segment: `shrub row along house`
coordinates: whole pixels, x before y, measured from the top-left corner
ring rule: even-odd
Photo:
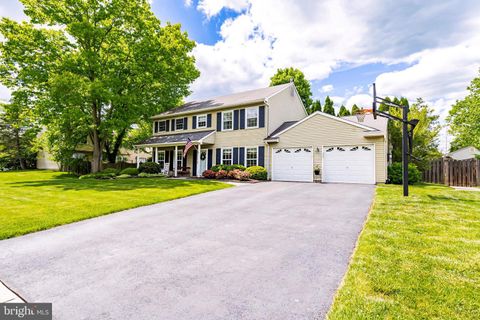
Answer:
[[[136,147],[152,149],[152,160],[158,163],[174,176],[180,175],[201,176],[202,172],[217,164],[240,164],[246,166],[263,166],[268,170],[268,179],[285,181],[365,183],[372,184],[385,182],[387,175],[387,121],[383,118],[373,119],[372,115],[366,115],[365,119],[358,119],[354,116],[341,118],[318,112],[308,115],[293,83],[289,83],[200,101],[192,101],[153,117],[153,135]],[[183,150],[189,140],[194,146],[183,158]]]

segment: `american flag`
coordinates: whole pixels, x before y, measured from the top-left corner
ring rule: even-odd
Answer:
[[[186,157],[187,154],[189,149],[193,146],[193,144],[191,140],[190,139],[189,137],[187,140],[187,141],[186,145],[185,145],[183,153],[183,157]]]

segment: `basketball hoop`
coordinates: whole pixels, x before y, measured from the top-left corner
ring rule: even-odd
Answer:
[[[354,115],[356,115],[358,122],[363,122],[365,118],[366,114],[362,111],[364,110],[360,110]]]

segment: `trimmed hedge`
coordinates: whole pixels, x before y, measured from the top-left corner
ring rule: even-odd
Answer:
[[[245,166],[236,164],[232,164],[234,165],[218,165],[212,166],[211,170],[215,172],[217,172],[221,170],[227,171],[228,172],[234,170],[239,170],[243,171],[247,168]]]
[[[260,166],[252,166],[247,168],[246,167],[246,172],[248,172],[249,173],[251,178],[257,180],[267,180],[267,171],[264,167]]]
[[[136,168],[127,168],[123,169],[120,173],[122,175],[137,175],[139,174],[139,170]]]
[[[161,173],[162,168],[161,168],[160,164],[153,162],[146,162],[139,165],[139,172],[141,173],[156,174]]]

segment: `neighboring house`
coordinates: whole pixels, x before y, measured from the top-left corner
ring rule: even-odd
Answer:
[[[117,157],[116,162],[121,162],[121,161],[129,163],[146,162],[149,157],[151,157],[151,154],[145,152],[137,153],[133,150],[121,148]],[[37,154],[37,169],[60,170],[60,164],[54,161],[53,157],[48,151],[44,150],[40,150]],[[84,158],[90,162],[93,156],[93,145],[88,138],[87,143],[78,145],[72,158]]]
[[[461,160],[472,159],[476,157],[476,155],[480,155],[480,151],[476,148],[472,146],[468,146],[470,147],[465,147],[449,153],[446,155],[456,160]]]
[[[148,147],[153,148],[152,159],[170,171],[175,177],[180,173],[201,177],[202,172],[216,164],[241,164],[247,166],[259,165],[266,167],[270,179],[284,181],[311,181],[359,183],[385,183],[387,174],[387,140],[386,119],[375,120],[367,118],[362,123],[355,118],[341,118],[318,112],[308,115],[293,83],[281,85],[198,101],[190,102],[153,117],[153,136],[137,146],[141,148]],[[194,145],[183,159],[183,149],[189,138]],[[320,169],[320,175],[314,175],[314,169]]]

